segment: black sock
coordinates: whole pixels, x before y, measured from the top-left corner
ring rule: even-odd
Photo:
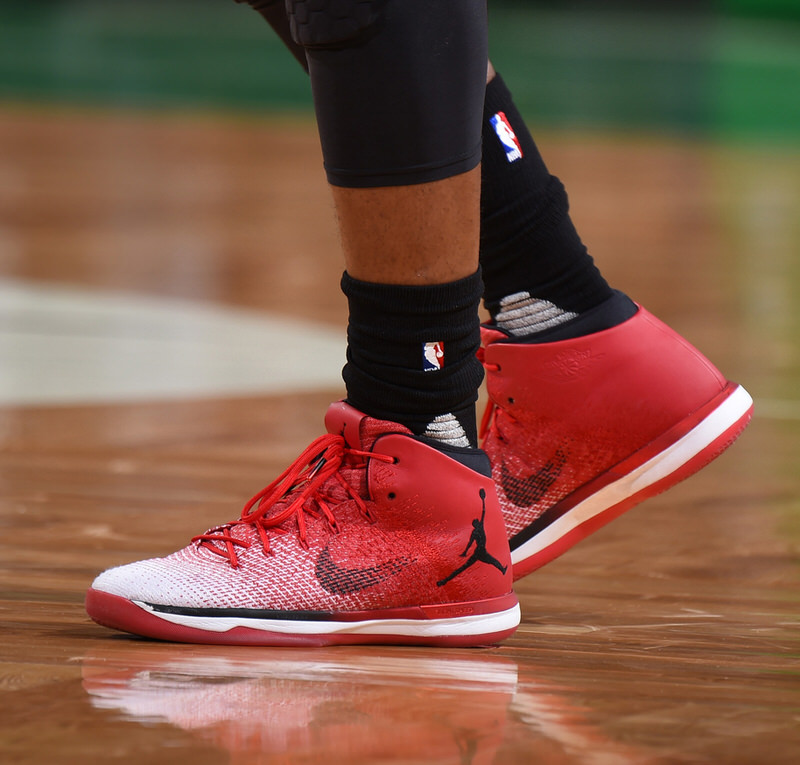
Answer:
[[[485,305],[499,326],[517,336],[531,335],[570,321],[611,299],[615,294],[600,273],[582,242],[569,216],[567,195],[562,183],[549,173],[503,79],[498,75],[487,85],[484,110],[481,217],[481,262],[485,287]],[[611,300],[614,314],[604,322],[620,323],[636,312],[631,300]]]
[[[348,299],[349,313],[347,363],[343,371],[348,403],[370,416],[401,423],[414,432],[454,446],[475,446],[477,442],[475,403],[484,370],[475,355],[480,343],[478,308],[483,289],[479,270],[474,275],[451,283],[427,286],[386,285],[359,281],[344,273],[341,287]]]

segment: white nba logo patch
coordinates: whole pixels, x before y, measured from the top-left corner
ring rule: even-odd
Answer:
[[[433,371],[442,369],[444,360],[444,348],[442,342],[428,342],[423,344],[423,371]]]
[[[503,112],[498,112],[489,120],[494,129],[503,147],[508,162],[513,162],[523,157],[523,154],[519,142],[506,116]]]

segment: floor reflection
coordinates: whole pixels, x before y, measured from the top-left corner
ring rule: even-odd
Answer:
[[[128,650],[91,654],[83,659],[83,684],[95,708],[116,710],[128,719],[144,724],[165,722],[193,732],[215,746],[228,750],[234,763],[257,763],[269,755],[269,762],[385,762],[492,763],[502,740],[509,707],[517,686],[517,664],[510,660],[491,657],[468,658],[392,651],[226,651],[167,646],[134,645]]]
[[[568,700],[569,690],[535,682],[531,668],[520,678],[520,664],[510,659],[484,652],[423,652],[416,649],[241,649],[177,646],[121,641],[117,646],[91,653],[82,659],[83,686],[94,709],[111,710],[124,719],[144,725],[169,723],[230,754],[231,762],[243,765],[257,763],[466,763],[521,762],[560,763],[652,763],[656,758],[612,739],[587,722],[586,711]]]

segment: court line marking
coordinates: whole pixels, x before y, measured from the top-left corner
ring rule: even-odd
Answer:
[[[160,399],[269,394],[342,387],[341,369],[345,361],[345,331],[304,320],[186,300],[0,278],[0,405],[38,405],[119,402]]]
[[[0,404],[9,406],[102,403],[267,394],[342,388],[340,371],[345,361],[345,331],[310,321],[180,299],[2,278],[0,282]],[[756,397],[754,417],[779,420],[800,420],[800,400]]]

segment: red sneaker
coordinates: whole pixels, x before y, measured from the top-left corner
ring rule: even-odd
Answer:
[[[487,325],[482,331],[490,402],[481,427],[482,447],[489,455],[509,538],[515,580],[534,571],[634,505],[669,488],[709,463],[736,439],[752,416],[752,399],[741,386],[727,381],[702,354],[642,307],[632,318],[613,328],[575,339],[539,344],[522,343]]]
[[[145,636],[174,641],[225,644],[292,645],[324,645],[358,643],[393,643],[461,646],[494,643],[512,634],[519,623],[519,605],[512,591],[510,560],[501,514],[486,457],[484,470],[479,472],[413,437],[402,425],[370,418],[343,403],[332,404],[325,419],[329,433],[314,441],[288,470],[247,504],[239,520],[216,527],[193,539],[192,544],[168,557],[142,561],[111,569],[97,577],[87,595],[86,608],[91,618],[102,625]]]

